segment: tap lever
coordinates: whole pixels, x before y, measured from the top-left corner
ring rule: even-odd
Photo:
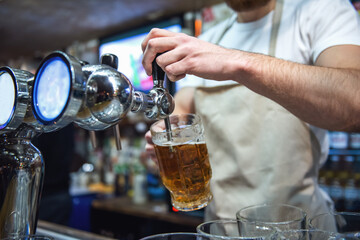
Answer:
[[[119,68],[118,67],[118,57],[116,55],[112,54],[105,54],[101,56],[101,63],[112,67],[115,69]]]
[[[167,138],[170,143],[172,141],[171,126],[170,121],[168,115],[170,115],[174,109],[173,106],[173,100],[171,95],[166,91],[161,96],[159,99],[159,103],[157,103],[161,106],[158,106],[162,115],[166,116],[164,119],[166,129],[167,133]],[[157,54],[152,63],[152,75],[154,84],[154,88],[158,88],[165,89],[164,84],[166,76],[166,75],[162,68],[157,64],[156,59],[158,56],[162,54],[163,53]]]
[[[161,54],[157,54],[155,58],[152,63],[152,75],[154,86],[154,87],[163,88],[164,88],[165,73],[161,67],[157,64],[156,59],[156,58],[162,54],[161,52]]]

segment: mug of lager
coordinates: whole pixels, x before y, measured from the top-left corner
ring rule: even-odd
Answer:
[[[200,117],[193,114],[184,114],[180,115],[173,115],[169,117],[169,122],[172,130],[166,129],[164,120],[157,121],[152,125],[150,129],[154,145],[159,167],[160,175],[163,183],[170,192],[172,204],[176,209],[183,211],[190,211],[199,209],[205,207],[212,198],[212,194],[210,190],[210,181],[212,173],[207,149],[204,137],[204,129]]]

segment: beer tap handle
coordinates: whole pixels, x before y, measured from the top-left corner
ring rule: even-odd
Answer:
[[[101,58],[101,63],[109,66],[115,69],[119,68],[118,67],[118,58],[116,55],[112,54],[103,54]],[[117,124],[112,127],[114,133],[116,145],[117,150],[122,150],[121,143],[120,129],[118,124]]]
[[[165,89],[164,85],[165,77],[166,77],[165,73],[161,67],[157,64],[156,59],[161,53],[159,55],[158,53],[152,63],[152,75],[154,83],[154,88],[158,88]],[[166,101],[161,101],[163,106],[167,106],[163,108],[160,109],[164,110],[165,109],[167,111],[163,112],[166,116],[164,119],[165,126],[166,128],[168,141],[172,141],[171,126],[169,118],[169,116],[173,110],[173,100],[170,94],[169,95],[169,96],[162,99]]]
[[[161,52],[159,55],[158,53],[152,63],[152,75],[154,86],[154,87],[163,88],[164,88],[165,73],[161,67],[157,64],[156,59],[156,58],[162,54]]]

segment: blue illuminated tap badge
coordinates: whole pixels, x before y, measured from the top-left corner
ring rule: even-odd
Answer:
[[[52,122],[59,118],[64,111],[67,105],[70,95],[71,83],[72,81],[70,68],[62,58],[58,57],[54,57],[49,59],[42,65],[37,74],[35,78],[34,86],[33,103],[34,109],[41,122]]]
[[[11,75],[5,71],[0,71],[0,129],[2,129],[6,127],[6,126],[9,122],[10,121],[14,111],[15,104],[16,90],[14,81]]]

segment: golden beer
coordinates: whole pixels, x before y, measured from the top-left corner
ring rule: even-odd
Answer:
[[[155,149],[158,160],[161,178],[164,185],[170,191],[174,207],[180,210],[187,211],[195,210],[204,207],[212,199],[212,195],[210,189],[211,170],[207,148],[205,143],[198,144],[188,144],[169,146],[155,146]]]
[[[172,128],[166,128],[163,120],[158,121],[151,126],[151,132],[159,167],[161,179],[166,188],[170,191],[172,204],[176,209],[183,211],[190,211],[199,209],[206,206],[212,198],[210,187],[210,181],[212,173],[206,144],[204,136],[204,129],[200,117],[194,114],[184,114],[180,115],[173,115],[168,118]]]

